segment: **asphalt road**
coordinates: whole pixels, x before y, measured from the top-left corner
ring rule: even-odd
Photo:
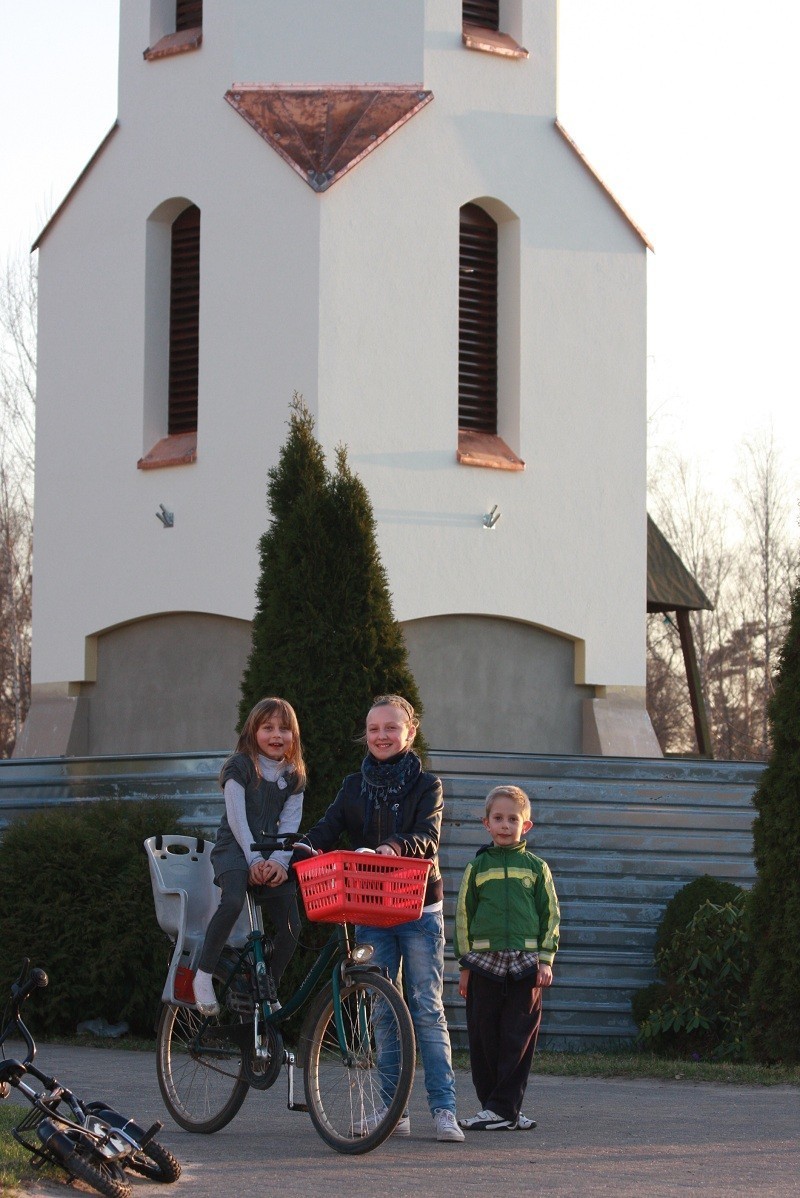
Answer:
[[[287,1111],[285,1074],[269,1092],[252,1092],[230,1126],[211,1136],[197,1136],[178,1129],[163,1109],[151,1054],[112,1049],[73,1048],[47,1045],[41,1048],[36,1061],[86,1099],[103,1098],[145,1126],[159,1118],[166,1125],[158,1137],[182,1162],[183,1174],[170,1194],[195,1198],[324,1198],[345,1194],[349,1198],[447,1198],[473,1194],[494,1198],[541,1193],[553,1198],[602,1195],[611,1198],[663,1198],[700,1194],[715,1198],[784,1198],[800,1194],[800,1089],[792,1087],[748,1087],[667,1081],[531,1078],[524,1110],[538,1120],[538,1129],[528,1132],[468,1133],[465,1144],[437,1143],[426,1107],[421,1072],[417,1076],[411,1103],[412,1137],[394,1138],[364,1157],[347,1157],[330,1150],[315,1133],[307,1114]],[[471,1114],[478,1107],[468,1075],[458,1073],[459,1114]],[[27,1192],[30,1198],[64,1198],[71,1193],[58,1184],[37,1182]],[[134,1198],[167,1198],[163,1187],[134,1178]]]

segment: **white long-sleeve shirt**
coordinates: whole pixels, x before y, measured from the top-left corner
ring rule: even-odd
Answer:
[[[261,853],[251,850],[253,836],[246,817],[244,786],[230,778],[224,785],[224,795],[227,819],[231,830],[245,857],[248,867],[263,859]],[[304,792],[299,792],[288,796],[281,812],[278,823],[277,836],[299,832],[302,815]],[[286,759],[276,762],[259,754],[258,762],[261,775],[268,781],[277,782],[287,770]],[[292,851],[275,851],[268,857],[288,871]]]

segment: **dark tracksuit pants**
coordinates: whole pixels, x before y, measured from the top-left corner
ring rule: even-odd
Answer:
[[[472,1077],[481,1108],[490,1110],[505,1119],[513,1121],[519,1116],[530,1071],[542,1010],[541,988],[535,987],[535,975],[521,979],[488,977],[470,970],[466,1001],[467,1024],[470,1052]]]
[[[270,916],[275,929],[271,967],[276,986],[296,948],[301,926],[297,905],[296,884],[292,873],[285,883],[273,888],[265,886],[254,888],[256,900],[264,912]],[[208,926],[198,966],[204,972],[213,973],[226,942],[245,904],[248,882],[248,870],[233,870],[223,873],[217,880],[221,890],[220,903]]]

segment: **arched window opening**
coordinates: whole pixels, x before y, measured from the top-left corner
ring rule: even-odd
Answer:
[[[478,205],[470,203],[460,209],[459,296],[459,429],[497,434],[498,360],[498,230],[496,222]]]
[[[168,435],[196,430],[198,418],[199,308],[200,276],[200,210],[193,205],[181,212],[172,225],[171,251],[169,351]]]

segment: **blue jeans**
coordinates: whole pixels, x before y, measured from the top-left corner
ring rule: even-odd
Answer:
[[[402,961],[404,986],[423,1066],[428,1104],[432,1114],[437,1108],[456,1112],[455,1081],[452,1065],[450,1040],[443,1005],[444,935],[442,912],[423,913],[419,920],[389,928],[357,926],[356,931],[357,942],[374,945],[374,963],[386,968],[392,981],[397,983]]]

